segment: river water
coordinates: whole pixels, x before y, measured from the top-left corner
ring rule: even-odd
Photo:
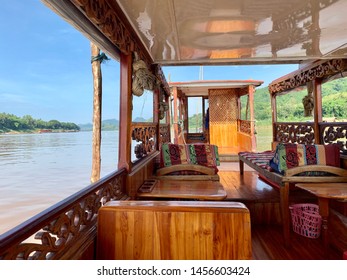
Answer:
[[[0,234],[1,234],[90,184],[92,153],[92,132],[78,132],[76,133],[54,133],[30,134],[0,135]],[[102,131],[101,158],[101,178],[117,169],[118,153],[118,131]]]

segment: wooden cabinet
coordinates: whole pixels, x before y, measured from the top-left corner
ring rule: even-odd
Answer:
[[[203,259],[251,259],[252,255],[251,244],[251,228],[249,211],[244,204],[235,202],[189,201],[116,201],[108,203],[99,210],[98,221],[97,254],[97,259],[136,259],[179,260],[190,259],[194,260]]]

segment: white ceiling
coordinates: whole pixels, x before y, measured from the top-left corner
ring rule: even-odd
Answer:
[[[225,64],[300,63],[307,60],[324,59],[347,57],[347,0],[116,0],[123,10],[155,62],[162,65],[197,64]]]

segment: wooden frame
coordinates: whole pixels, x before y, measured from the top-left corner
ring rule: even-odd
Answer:
[[[208,167],[200,165],[194,164],[180,164],[178,165],[174,165],[157,169],[155,178],[159,178],[163,180],[207,180],[218,181],[219,179],[219,175],[215,173],[215,169]],[[190,171],[202,173],[201,175],[169,175],[170,173],[175,172],[180,172],[182,171]]]

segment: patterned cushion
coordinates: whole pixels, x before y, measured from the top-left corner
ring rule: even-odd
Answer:
[[[187,152],[185,146],[186,145],[182,145],[167,143],[163,143],[160,152],[160,167],[165,167],[178,164],[188,164],[189,162],[188,158],[187,157]]]
[[[337,144],[321,145],[310,145],[285,143],[279,143],[276,148],[274,156],[270,161],[270,166],[277,172],[283,174],[288,169],[295,167],[309,165],[327,165],[331,166],[340,167],[340,152],[339,148]],[[321,175],[319,174],[313,174],[316,175]]]
[[[265,151],[263,152],[239,152],[239,156],[243,157],[244,158],[254,164],[260,167],[269,171],[271,171],[271,168],[269,164],[270,160],[272,159],[274,155],[274,151]]]
[[[160,167],[165,167],[173,165],[182,164],[196,164],[214,168],[218,172],[217,166],[220,165],[218,150],[218,148],[216,145],[206,144],[189,144],[185,145],[183,144],[179,144],[163,143],[160,152]]]

